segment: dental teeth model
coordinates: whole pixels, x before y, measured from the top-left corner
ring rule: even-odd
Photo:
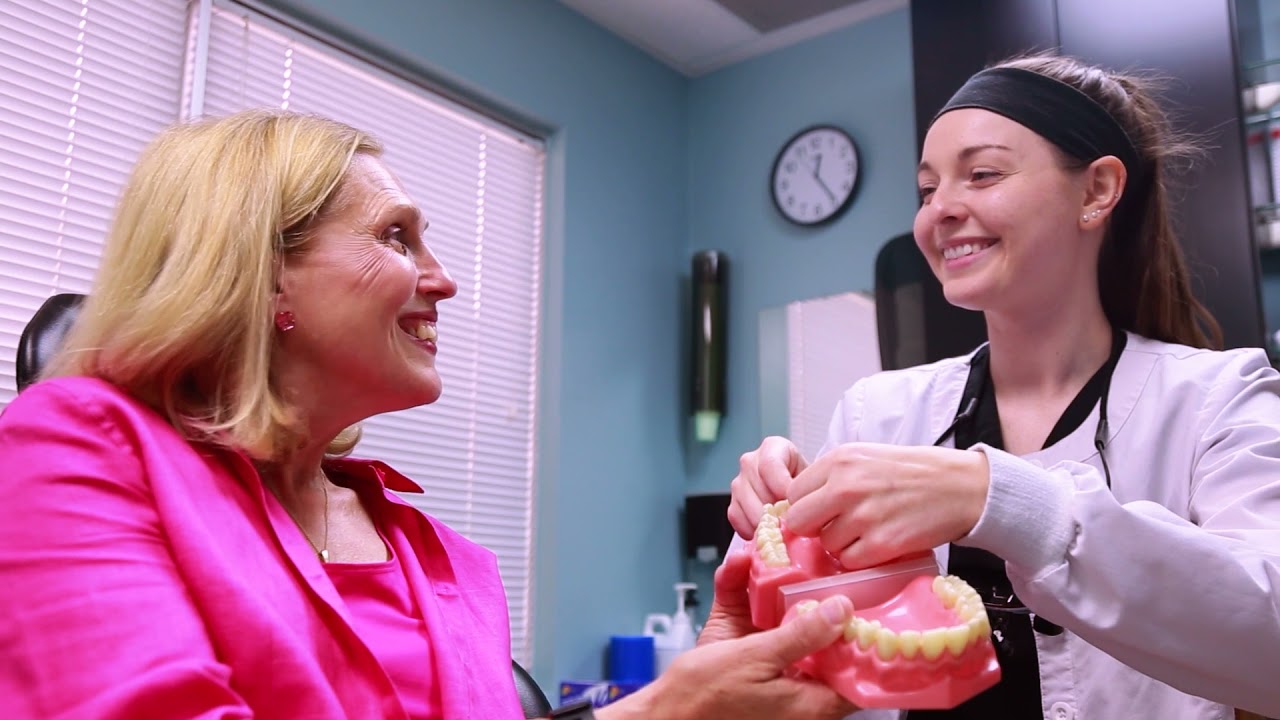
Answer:
[[[854,615],[845,628],[843,640],[796,663],[797,669],[825,683],[862,708],[941,709],[953,707],[997,683],[1000,673],[990,638],[990,625],[978,592],[958,577],[936,575],[936,564],[930,574],[887,575],[901,580],[877,597],[878,603],[861,607],[855,602]],[[824,551],[817,539],[792,535],[781,520],[788,504],[784,501],[767,507],[755,534],[749,592],[753,622],[762,629],[773,627],[817,606],[820,598],[806,592],[806,598],[786,609],[783,588],[824,578],[877,576],[878,583],[885,580],[875,572],[844,573],[837,560]],[[828,593],[851,594],[834,581]]]

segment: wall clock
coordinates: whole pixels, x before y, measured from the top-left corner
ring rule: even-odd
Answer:
[[[774,204],[783,217],[797,225],[814,226],[830,222],[840,216],[850,205],[856,188],[859,169],[857,149],[853,140],[843,129],[830,125],[817,125],[802,130],[790,138],[776,155],[771,174],[771,194]]]

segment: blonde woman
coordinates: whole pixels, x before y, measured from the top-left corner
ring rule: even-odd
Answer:
[[[511,674],[508,612],[493,555],[387,493],[417,487],[383,463],[344,457],[354,444],[356,423],[369,416],[436,401],[443,387],[436,368],[438,312],[458,288],[427,246],[425,217],[381,160],[378,143],[355,129],[325,119],[277,112],[252,112],[173,128],[145,150],[123,195],[96,284],[59,358],[42,381],[23,391],[0,420],[0,718],[477,718],[522,718]],[[837,602],[780,631],[745,638],[743,574],[728,569],[706,634],[719,642],[691,653],[650,688],[602,711],[601,718],[837,717],[850,709],[826,688],[781,677],[786,664],[838,638],[849,607]]]

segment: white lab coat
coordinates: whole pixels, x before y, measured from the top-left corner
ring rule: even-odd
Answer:
[[[1069,436],[1048,449],[1019,458],[984,446],[992,470],[988,502],[977,525],[962,542],[1004,557],[1014,589],[1030,609],[1067,629],[1059,636],[1036,634],[1045,717],[1051,720],[1133,720],[1227,720],[1232,704],[1280,718],[1280,377],[1259,349],[1211,352],[1130,336],[1113,376],[1108,402],[1109,432],[1106,454],[1113,486],[1107,488],[1094,444],[1098,408]],[[967,358],[954,358],[915,368],[881,373],[860,381],[845,393],[835,412],[824,451],[844,442],[860,441],[926,446],[954,420],[968,373]],[[885,712],[863,711],[854,718],[886,717]],[[945,569],[947,547],[936,550]]]

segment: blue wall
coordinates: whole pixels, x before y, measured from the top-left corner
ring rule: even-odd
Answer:
[[[916,162],[910,20],[906,7],[833,33],[693,80],[690,87],[689,250],[710,247],[726,250],[731,262],[730,289],[728,412],[716,444],[691,450],[687,458],[690,492],[727,491],[741,453],[759,446],[761,431],[758,382],[758,323],[760,310],[802,299],[873,287],[874,255],[890,237],[910,230],[916,207],[915,174]],[[832,224],[811,230],[790,225],[772,208],[767,179],[776,153],[794,132],[818,122],[839,125],[852,135],[860,151],[860,176],[852,208]]]
[[[758,444],[755,325],[759,309],[799,298],[870,286],[873,254],[883,240],[908,228],[913,210],[914,157],[908,16],[905,9],[691,82],[558,3],[547,0],[264,0],[270,4],[366,44],[403,56],[464,93],[545,129],[550,139],[546,281],[538,450],[539,492],[535,517],[535,678],[550,691],[561,678],[599,678],[608,635],[639,632],[645,613],[672,609],[672,584],[681,576],[677,511],[686,491],[727,489],[739,453]],[[719,441],[708,448],[690,446],[685,394],[684,293],[693,249],[719,246],[732,256],[730,411]],[[835,225],[815,232],[790,229],[771,211],[765,180],[776,149],[795,130],[818,121],[844,125],[861,144],[863,171],[855,206]]]

